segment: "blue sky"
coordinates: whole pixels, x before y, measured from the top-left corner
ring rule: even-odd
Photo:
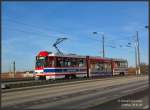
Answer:
[[[59,45],[60,49],[65,53],[74,53],[82,55],[102,56],[102,41],[101,32],[103,32],[105,36],[105,43],[106,57],[115,58],[124,58],[128,60],[130,66],[135,66],[134,47],[130,48],[126,47],[127,43],[130,42],[133,44],[136,31],[139,31],[140,46],[140,50],[141,62],[148,63],[148,34],[147,30],[143,27],[148,24],[148,2],[3,2],[2,5],[2,72],[10,71],[10,66],[15,59],[16,63],[16,67],[17,71],[32,70],[34,69],[35,61],[35,57],[40,50],[46,50],[56,52],[52,45],[58,37],[67,37],[68,39],[63,43]],[[100,32],[98,35],[93,35],[92,33],[94,31]],[[111,46],[115,46],[117,48],[112,48]],[[123,44],[123,47],[118,46]]]

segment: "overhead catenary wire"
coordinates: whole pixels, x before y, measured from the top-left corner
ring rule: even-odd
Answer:
[[[26,30],[18,28],[13,28],[9,27],[5,26],[7,27],[4,26],[4,28],[14,29],[12,30],[19,32],[23,32],[24,34],[33,35],[41,35],[46,37],[50,37],[51,39],[51,37],[56,38],[56,36],[49,35],[44,33],[42,33],[35,31]],[[113,49],[120,48],[125,49],[129,49],[127,48],[122,48],[125,47],[126,43],[125,45],[119,44],[114,44],[114,42],[112,46],[112,43],[106,41],[105,46],[107,46]],[[72,38],[69,40],[78,41],[76,42],[81,42],[81,40],[73,39]],[[100,42],[96,39],[92,39],[92,38],[89,40],[93,40],[93,41],[98,43]],[[81,44],[84,45],[84,43]],[[88,36],[88,38],[89,38],[89,37]]]
[[[40,29],[43,34],[43,31],[47,31],[45,30],[49,31],[54,29],[50,28],[48,28],[42,27],[42,28],[36,25],[33,25],[21,22],[15,19],[16,20],[12,19],[11,19],[7,17],[3,17],[4,21],[5,19],[9,22],[20,24],[30,28],[33,28],[37,30],[38,30],[38,33]],[[110,38],[107,40],[106,41],[107,44],[107,41],[111,41],[116,43],[116,39],[112,39],[112,37],[110,40]],[[118,39],[117,37],[117,41],[123,41],[126,39],[119,39],[121,38]],[[97,41],[97,39],[92,38],[88,37],[89,39]],[[124,37],[128,39],[130,37]],[[62,33],[60,32],[56,31],[59,33]],[[28,30],[32,31],[30,29]],[[124,38],[123,36],[122,38]],[[32,33],[33,32],[31,32],[31,33]]]
[[[13,28],[15,27],[11,28],[15,30],[15,31],[22,32],[26,34],[36,35],[34,34],[38,35],[39,35],[39,34],[43,36],[56,38],[56,36],[50,35],[49,35],[48,31],[47,33],[43,31],[48,30],[49,32],[49,28],[41,28],[41,27],[39,28],[38,26],[29,24],[23,23],[19,21],[10,19],[8,17],[9,21],[10,22],[14,22],[12,23],[16,22],[14,23],[24,25],[29,28],[28,30],[24,30],[19,28]],[[124,41],[125,36],[123,39],[119,38],[120,39],[114,39],[106,37],[107,40],[105,40],[105,46],[109,47],[113,49],[121,48],[123,49],[127,49],[129,48],[125,48],[126,44],[126,42],[124,45],[119,43],[118,41]],[[93,41],[98,43],[99,41],[98,39],[92,38],[88,36],[87,35],[88,39],[89,39]],[[76,41],[81,42],[81,40],[74,39],[70,38],[72,39],[68,38],[71,40],[72,40]],[[31,30],[30,28],[32,28],[32,32]],[[39,30],[37,31],[36,31],[34,30]],[[84,45],[84,43],[81,44]],[[42,31],[38,31],[40,30]]]

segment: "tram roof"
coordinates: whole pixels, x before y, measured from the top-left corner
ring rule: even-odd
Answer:
[[[117,58],[112,58],[113,61],[127,61],[127,59],[123,59],[119,58],[121,59]]]
[[[80,55],[69,53],[71,54],[65,54],[61,55],[57,53],[47,52],[48,54],[48,56],[52,56],[61,57],[65,57],[78,58],[86,58],[86,55]],[[89,56],[89,58],[94,59],[102,59],[107,60],[120,61],[128,61],[126,59],[116,58],[110,58],[104,57],[104,58],[100,56]],[[41,53],[45,52],[46,51],[42,51]]]
[[[63,57],[68,57],[81,58],[86,58],[86,56],[79,55],[75,54],[65,54],[61,55],[56,53],[52,53],[47,56],[50,56]]]
[[[80,58],[86,58],[86,56],[74,54],[66,54],[62,55],[56,54],[52,53],[54,54],[50,54],[49,56],[53,56],[62,57],[67,57]],[[127,61],[125,59],[117,58],[109,58],[105,57],[105,58],[98,56],[89,56],[89,58],[94,59],[102,59],[107,60],[120,61]]]

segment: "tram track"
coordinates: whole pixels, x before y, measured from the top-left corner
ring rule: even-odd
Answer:
[[[64,99],[66,104],[67,99],[69,103],[70,100],[79,100],[82,96],[84,101],[85,99],[86,98],[91,97],[95,97],[95,95],[98,95],[100,98],[104,93],[106,94],[108,90],[114,90],[118,88],[123,88],[122,91],[123,91],[127,90],[123,87],[127,86],[129,91],[132,87],[136,88],[140,86],[142,86],[148,83],[148,81],[143,81],[146,79],[140,77],[140,79],[136,77],[131,77],[127,78],[127,77],[125,78],[119,78],[115,80],[112,79],[107,81],[102,80],[98,80],[94,82],[90,82],[77,84],[60,86],[43,88],[44,89],[30,90],[23,91],[27,94],[20,94],[22,93],[21,91],[17,91],[12,93],[6,93],[2,94],[2,104],[4,107],[7,106],[14,108],[16,106],[23,108],[26,107],[33,106],[31,105],[38,106],[38,104],[41,104],[50,103],[54,106],[60,103],[61,105],[63,102]],[[50,101],[53,100],[53,102]],[[119,82],[121,83],[118,83]],[[115,94],[115,91],[114,92]]]
[[[99,91],[104,90],[106,91],[111,89],[112,88],[113,93],[115,93],[116,87],[120,87],[120,85],[112,85],[114,86],[110,86],[102,88],[97,88],[92,90],[80,91],[75,93],[62,95],[51,97],[46,98],[37,100],[31,101],[25,103],[14,105],[17,106],[18,106],[22,108],[22,107],[25,108],[23,107],[33,106],[35,105],[47,103],[47,102],[52,103],[57,103],[55,102],[65,100],[69,98],[69,99],[74,97],[78,98],[87,96],[87,93],[91,99],[92,100],[91,96],[94,96],[95,93],[95,95],[99,94],[99,97],[105,96],[103,95],[107,93],[108,92],[103,93],[105,92],[101,93],[98,93]],[[141,84],[136,85],[138,84],[135,85],[135,86],[133,85],[132,84],[129,88],[128,86],[128,89],[132,89],[133,87],[134,86],[136,88],[140,87],[138,86],[142,86],[148,83],[145,82]],[[122,84],[122,86],[126,86],[128,84]],[[126,88],[122,88],[122,91],[126,90]],[[13,108],[15,106],[9,106]]]
[[[43,95],[44,94],[50,94],[48,93],[53,94],[55,94],[59,92],[63,92],[62,93],[66,90],[64,89],[70,88],[67,90],[71,91],[75,91],[76,89],[80,89],[81,88],[86,90],[88,88],[98,87],[100,84],[99,84],[96,82],[102,81],[104,80],[98,80],[93,82],[92,81],[89,85],[89,82],[84,82],[84,86],[82,87],[80,87],[80,84],[82,83],[76,83],[72,85],[73,84],[69,85],[66,86],[64,85],[61,87],[60,88],[59,86],[59,91],[57,91],[55,90],[56,88],[57,90],[58,86],[53,87],[54,90],[53,90],[52,89],[50,93],[50,90],[52,88],[45,88],[36,90],[36,92],[39,94],[36,94],[32,91],[26,91],[26,94],[22,94],[22,92],[18,92],[15,94],[14,92],[14,96],[15,95],[17,96],[14,98],[20,97],[20,94],[22,98],[27,98],[28,94],[32,95],[33,97],[38,95],[39,96]],[[101,87],[106,86],[109,84],[114,83],[112,82],[116,82],[111,79],[113,81],[111,81],[107,84],[106,85],[102,85],[103,83],[101,85]],[[11,100],[11,95],[9,96],[9,94],[6,95],[10,97],[8,97],[8,100]],[[5,95],[1,95],[4,96],[5,96]],[[106,81],[108,81],[107,79]]]
[[[2,93],[8,92],[19,91],[31,89],[35,89],[49,87],[58,86],[71,84],[80,83],[93,82],[99,80],[97,81],[102,80],[111,80],[112,78],[116,79],[117,78],[134,77],[135,76],[129,75],[127,76],[118,76],[108,77],[104,77],[88,78],[80,78],[76,79],[64,80],[65,79],[59,80],[50,80],[48,81],[44,80],[36,81],[22,82],[24,83],[19,82],[11,84],[10,82],[9,88],[3,89],[2,88]],[[136,76],[139,77],[143,77],[141,76]]]

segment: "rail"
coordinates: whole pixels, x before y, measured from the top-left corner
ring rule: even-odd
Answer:
[[[46,86],[48,86],[46,85],[53,86],[53,84],[59,84],[56,86],[62,85],[64,83],[68,84],[73,83],[77,83],[81,82],[80,83],[88,81],[104,80],[109,79],[116,78],[120,78],[132,76],[136,76],[134,75],[128,75],[126,76],[120,76],[106,77],[102,77],[88,78],[84,78],[68,79],[67,80],[65,79],[49,80],[44,80],[34,81],[36,80],[32,81],[20,82],[4,83],[1,83],[2,92],[6,92],[20,90],[37,88],[41,87],[42,84],[44,88]],[[142,76],[141,74],[140,76]]]

